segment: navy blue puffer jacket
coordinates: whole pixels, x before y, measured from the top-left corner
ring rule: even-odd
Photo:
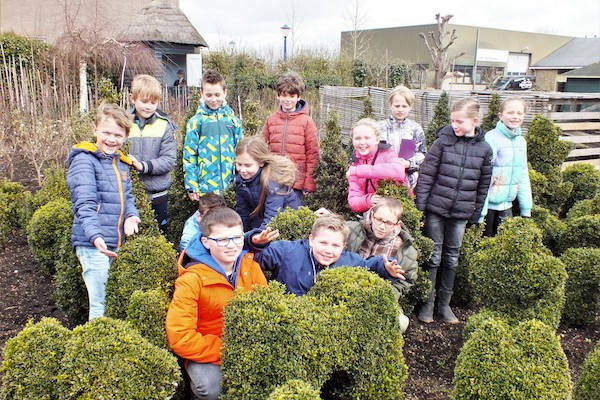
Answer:
[[[92,246],[95,238],[102,237],[109,248],[119,248],[125,240],[124,229],[124,220],[131,216],[139,216],[134,200],[128,165],[132,163],[123,153],[119,152],[107,156],[89,142],[83,142],[74,146],[68,158],[68,165],[67,182],[73,207],[74,217],[72,236],[73,246]]]

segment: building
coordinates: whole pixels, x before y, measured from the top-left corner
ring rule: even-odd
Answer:
[[[574,79],[587,79],[585,78],[576,78],[580,75],[576,71],[592,64],[600,62],[600,38],[574,38],[550,53],[540,60],[534,63],[530,68],[535,71],[536,79],[536,86],[542,90],[553,91],[574,91],[572,90],[566,90],[565,85],[568,77],[572,78],[571,88],[582,85],[586,81],[580,81],[576,84]],[[587,71],[581,76],[589,76]],[[569,71],[573,71],[573,74],[569,73],[565,74]],[[597,71],[597,67],[591,69]],[[581,90],[584,92],[590,91],[588,90]]]
[[[564,92],[595,93],[600,93],[600,61],[587,66],[569,71],[560,75],[565,79]]]
[[[464,83],[470,83],[475,63],[476,49],[478,49],[477,75],[476,82],[488,82],[498,75],[524,75],[529,73],[529,67],[573,39],[573,37],[472,26],[448,24],[450,31],[455,30],[457,39],[449,49],[449,57],[454,60],[450,69],[463,77]],[[358,37],[357,49],[359,58],[366,60],[386,60],[391,64],[404,62],[429,68],[432,63],[429,51],[419,33],[438,32],[437,24],[420,25],[366,30],[356,32],[348,31],[341,33],[341,53],[353,56],[354,46],[354,38]]]

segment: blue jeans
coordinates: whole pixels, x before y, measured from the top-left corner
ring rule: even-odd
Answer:
[[[188,361],[186,368],[187,373],[190,378],[190,386],[196,400],[216,400],[221,392],[220,381],[221,383],[221,374],[219,365],[208,363],[197,363],[192,361]]]
[[[105,255],[94,247],[84,246],[76,246],[76,254],[79,260],[83,270],[83,278],[88,292],[89,304],[89,320],[103,316],[105,311],[105,288],[108,278],[109,270],[112,263],[113,259]],[[113,252],[117,249],[110,248]]]
[[[433,252],[427,266],[430,271],[430,275],[435,274],[438,267],[442,266],[439,289],[452,293],[460,249],[467,222],[467,220],[463,220],[444,217],[434,213],[427,213],[425,220],[425,235],[434,241],[434,247]],[[431,289],[435,292],[435,287]]]

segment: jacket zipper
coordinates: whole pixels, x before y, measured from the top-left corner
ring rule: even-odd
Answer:
[[[464,164],[466,159],[467,147],[468,143],[467,142],[463,140],[463,150],[461,162],[460,173],[459,179],[457,183],[457,186],[455,194],[450,211],[454,209],[458,195],[461,185],[464,173]]]
[[[287,113],[286,113],[286,118],[283,131],[282,144],[281,151],[281,155],[284,156],[285,156],[285,143],[287,132],[288,122],[289,118],[289,114]]]
[[[121,232],[121,222],[123,217],[124,207],[124,200],[122,183],[121,178],[117,164],[117,156],[113,158],[112,165],[116,175],[119,192],[121,207],[118,219],[117,227],[118,239],[117,244],[117,248],[120,248],[121,243],[122,239]]]

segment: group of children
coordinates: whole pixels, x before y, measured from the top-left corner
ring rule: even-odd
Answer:
[[[198,211],[186,221],[180,243],[179,274],[165,324],[171,350],[184,359],[195,397],[202,399],[216,399],[220,391],[220,357],[223,308],[239,289],[245,292],[267,284],[262,271],[267,271],[291,293],[302,296],[315,284],[319,270],[340,266],[358,266],[367,268],[390,282],[398,299],[409,290],[417,275],[417,255],[411,235],[401,222],[402,206],[398,200],[375,195],[378,180],[391,178],[414,194],[417,208],[425,213],[425,234],[434,241],[434,251],[427,265],[432,286],[428,300],[421,306],[417,318],[426,323],[433,322],[435,298],[442,321],[459,323],[450,306],[459,251],[466,225],[487,219],[486,234],[493,235],[501,221],[511,215],[512,201],[518,198],[522,216],[529,216],[532,205],[525,144],[520,128],[524,119],[525,103],[517,98],[504,101],[496,128],[485,135],[479,127],[479,103],[473,98],[459,100],[451,108],[451,125],[442,128],[428,151],[422,127],[407,117],[414,103],[414,94],[403,85],[393,89],[388,98],[391,115],[381,122],[362,118],[352,129],[353,156],[348,172],[348,202],[353,212],[364,213],[360,221],[346,221],[322,208],[308,238],[294,241],[277,240],[278,232],[266,227],[271,218],[286,207],[296,208],[316,189],[313,174],[319,155],[316,127],[301,96],[305,87],[297,73],[287,73],[277,80],[278,110],[266,119],[262,136],[243,138],[241,123],[226,102],[227,88],[222,75],[212,70],[204,72],[201,89],[202,100],[195,115],[188,121],[183,149],[184,181],[190,199],[198,201]],[[130,99],[134,109],[127,112],[113,105],[101,104],[93,127],[96,143],[77,143],[69,157],[68,183],[74,210],[73,244],[81,264],[90,302],[90,319],[104,315],[104,291],[110,265],[125,237],[137,232],[140,220],[131,191],[129,164],[137,170],[145,186],[161,230],[167,229],[169,176],[177,158],[173,123],[157,108],[160,95],[160,83],[146,74],[134,78]],[[231,184],[235,185],[236,211],[226,208],[222,194]],[[400,312],[399,324],[403,332],[408,325],[408,318]],[[128,156],[119,150],[129,137],[131,146]]]

